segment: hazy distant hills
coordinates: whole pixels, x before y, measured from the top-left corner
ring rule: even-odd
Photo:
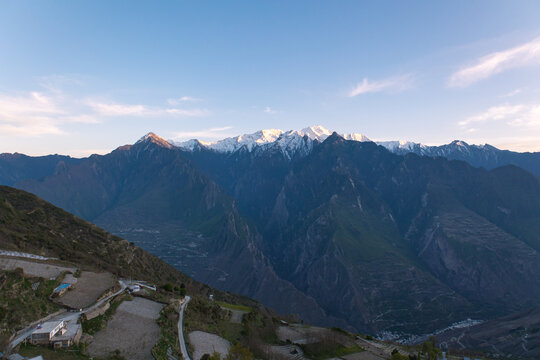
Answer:
[[[407,143],[395,146],[390,146],[391,142],[383,143],[393,152],[397,154],[404,155],[410,153],[414,153],[421,156],[442,157],[452,160],[460,160],[465,161],[474,166],[479,167],[483,167],[489,170],[498,167],[506,165],[513,165],[518,166],[536,175],[540,175],[540,152],[531,152],[522,153],[498,149],[490,145],[470,145],[465,142],[456,140],[449,144],[438,146],[428,146],[412,143]]]
[[[540,179],[517,166],[505,166],[489,171],[463,162],[412,154],[397,155],[370,141],[349,141],[336,134],[323,134],[315,129],[314,133],[292,134],[293,138],[270,141],[237,146],[231,151],[221,151],[199,142],[191,142],[190,146],[176,147],[154,135],[143,138],[137,144],[122,147],[105,156],[96,156],[60,166],[44,178],[21,180],[16,185],[144,247],[179,269],[213,286],[251,296],[281,312],[298,313],[310,321],[352,326],[361,330],[425,333],[467,318],[488,318],[540,305]]]
[[[57,155],[53,155],[33,157],[17,153],[12,154],[4,153],[0,155],[0,184],[10,186],[23,179],[41,179],[54,173],[58,168],[62,168],[66,164],[72,164],[80,162],[82,160],[67,156]]]

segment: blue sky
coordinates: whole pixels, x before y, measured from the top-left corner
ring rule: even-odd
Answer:
[[[86,156],[94,152],[105,153],[122,144],[132,143],[151,130],[166,138],[214,140],[266,128],[299,129],[316,123],[339,132],[358,132],[376,140],[410,140],[434,145],[460,139],[473,143],[486,143],[520,151],[540,151],[540,1],[273,1],[16,1],[0,1],[0,152],[20,152],[34,155],[56,153]]]

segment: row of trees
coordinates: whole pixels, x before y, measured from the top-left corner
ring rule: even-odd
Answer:
[[[162,286],[162,288],[166,291],[173,293],[173,295],[177,293],[181,296],[184,297],[186,296],[187,292],[187,291],[186,287],[184,283],[181,283],[180,286],[174,285],[173,287],[173,284],[169,282]]]

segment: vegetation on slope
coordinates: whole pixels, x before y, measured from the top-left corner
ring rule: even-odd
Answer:
[[[194,281],[161,260],[126,241],[116,236],[110,234],[96,226],[62,210],[29,193],[5,186],[0,186],[0,249],[28,252],[61,259],[90,270],[110,272],[120,277],[131,278],[151,281],[159,284],[167,282],[185,283],[189,292],[196,292],[203,291],[207,287]]]
[[[14,330],[19,330],[30,323],[58,310],[58,306],[51,302],[48,298],[54,288],[58,283],[54,280],[46,280],[42,278],[32,278],[25,276],[21,268],[14,271],[0,271],[0,292],[2,301],[0,301],[0,349],[5,347],[7,340]],[[37,290],[33,290],[32,285],[38,283]]]

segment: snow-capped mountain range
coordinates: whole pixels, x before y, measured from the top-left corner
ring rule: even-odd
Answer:
[[[470,145],[463,141],[456,140],[448,144],[437,146],[429,146],[424,144],[407,141],[374,141],[361,133],[346,133],[341,135],[344,139],[362,142],[372,141],[394,153],[400,155],[412,153],[422,156],[443,157],[453,160],[460,160],[465,161],[474,166],[490,169],[506,165],[515,165],[523,168],[535,174],[540,176],[540,153],[522,153],[498,149],[488,144],[480,145]],[[277,129],[268,129],[212,142],[201,141],[194,139],[187,141],[176,141],[172,140],[167,143],[186,151],[192,152],[197,150],[206,149],[220,153],[231,154],[243,149],[255,155],[269,150],[282,152],[289,159],[298,156],[304,156],[310,153],[315,143],[321,143],[334,132],[318,125],[298,130],[285,131]],[[160,138],[160,142],[166,141]]]
[[[212,142],[201,141],[196,139],[185,141],[170,141],[173,145],[186,150],[192,151],[201,146],[218,152],[231,153],[243,148],[250,152],[256,150],[277,146],[283,153],[289,157],[295,154],[310,152],[314,141],[322,142],[334,132],[318,125],[305,128],[301,130],[293,130],[285,131],[278,129],[270,129],[260,130],[254,133],[241,135]],[[395,151],[399,149],[409,149],[415,146],[424,146],[422,145],[404,141],[389,141],[387,142],[377,142],[377,144],[387,147],[390,151]],[[363,142],[373,141],[361,133],[347,133],[345,134],[340,134],[344,139]]]

